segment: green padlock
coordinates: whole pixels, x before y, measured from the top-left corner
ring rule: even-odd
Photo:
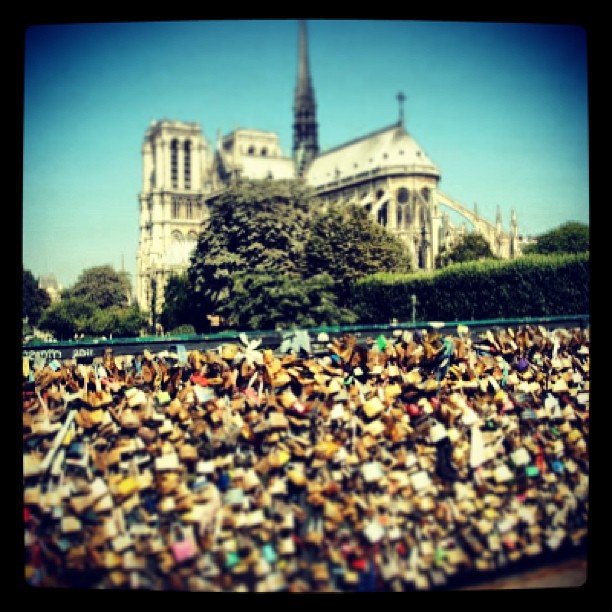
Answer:
[[[228,551],[226,557],[226,567],[229,569],[233,568],[236,564],[238,564],[240,559],[239,558],[238,553],[234,551]]]

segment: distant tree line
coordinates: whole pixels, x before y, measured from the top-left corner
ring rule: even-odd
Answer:
[[[109,264],[86,269],[81,274],[74,285],[62,291],[60,301],[52,304],[47,292],[39,287],[31,272],[23,269],[24,292],[22,304],[22,316],[29,329],[36,328],[52,333],[55,338],[64,340],[79,337],[132,337],[140,335],[141,330],[146,328],[148,319],[146,314],[140,310],[137,304],[130,304],[131,285],[127,273],[115,271]]]

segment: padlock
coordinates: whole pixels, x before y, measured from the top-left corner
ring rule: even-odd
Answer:
[[[174,524],[171,528],[171,535],[172,543],[170,549],[175,562],[180,563],[193,559],[198,553],[198,548],[195,539],[192,526],[185,526],[178,524]]]

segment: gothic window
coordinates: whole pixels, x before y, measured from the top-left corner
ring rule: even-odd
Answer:
[[[255,153],[255,148],[252,144],[248,149],[248,155],[254,155]]]
[[[261,150],[261,155],[262,157],[266,157],[267,155],[267,148],[265,147],[264,146]]]
[[[193,217],[193,204],[191,200],[187,200],[186,205],[186,218],[188,219],[192,219]]]
[[[371,211],[372,207],[371,203],[367,203],[369,204],[366,204],[364,208],[365,208],[368,213],[372,212]]]
[[[409,193],[408,189],[404,187],[400,187],[397,191],[397,199],[398,203],[403,204],[404,204],[408,201],[409,197]]]
[[[421,194],[424,200],[424,201],[429,203],[430,199],[430,196],[431,192],[429,188],[425,187],[421,190]]]
[[[178,199],[179,198],[173,198],[172,201],[172,217],[173,219],[177,219],[179,218],[180,210],[180,203]]]
[[[191,188],[191,141],[185,141],[184,146],[184,184],[186,190]]]
[[[414,217],[413,212],[413,207],[414,206],[409,203],[408,204],[404,206],[404,223],[406,228],[409,228],[412,222]]]
[[[197,242],[198,238],[198,234],[196,232],[190,231],[187,236],[187,240],[190,242]]]
[[[376,197],[379,201],[384,195],[384,190],[380,189],[376,192]]]
[[[377,219],[378,223],[383,226],[386,226],[388,221],[388,210],[387,203],[385,203],[385,204],[381,206],[378,212]]]
[[[419,209],[420,214],[419,215],[419,219],[421,224],[424,225],[427,221],[427,210],[425,206],[420,206]]]
[[[178,142],[175,138],[171,142],[171,174],[172,188],[176,189],[178,186]]]
[[[180,231],[176,230],[174,231],[173,231],[171,235],[172,241],[173,243],[180,244],[183,242],[183,236]]]
[[[398,206],[397,209],[397,227],[400,228],[401,228],[402,222],[402,207]]]

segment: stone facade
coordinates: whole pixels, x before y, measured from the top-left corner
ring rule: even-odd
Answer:
[[[172,274],[179,273],[188,267],[189,256],[195,246],[200,228],[206,214],[205,195],[212,191],[212,156],[199,124],[165,120],[152,123],[147,131],[142,149],[143,165],[143,187],[139,197],[139,245],[137,259],[137,301],[142,310],[152,310],[153,294],[157,296],[155,308],[158,313],[163,305],[163,287]]]

